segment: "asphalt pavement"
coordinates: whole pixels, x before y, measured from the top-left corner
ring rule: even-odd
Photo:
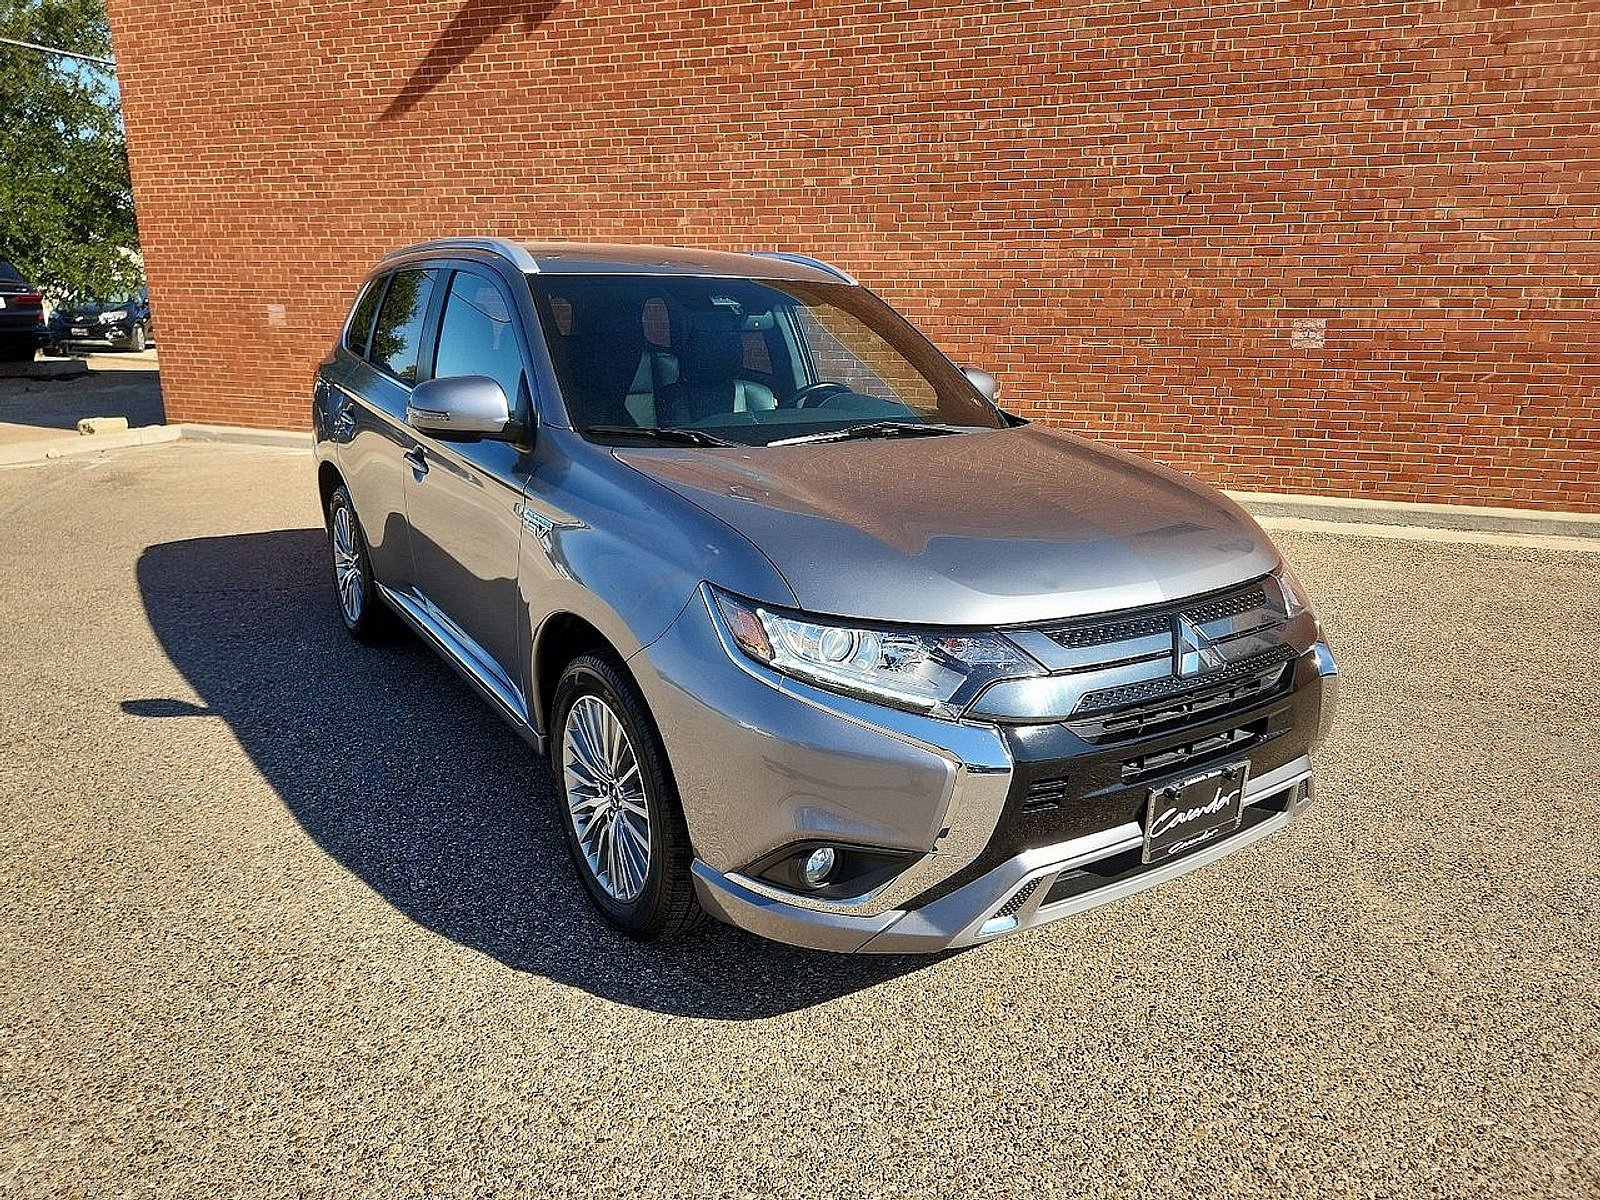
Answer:
[[[589,913],[559,844],[548,771],[453,674],[414,641],[364,649],[339,628],[305,453],[182,443],[0,471],[0,1196],[1185,1196],[1584,1197],[1600,1196],[1600,555],[1291,533],[1278,537],[1309,583],[1346,671],[1343,717],[1321,759],[1316,806],[1290,830],[1176,882],[1047,929],[941,959],[844,958],[787,949],[720,926],[645,948],[608,933]]]

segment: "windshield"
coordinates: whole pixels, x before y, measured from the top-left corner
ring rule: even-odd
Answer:
[[[888,306],[864,289],[847,285],[652,275],[532,275],[529,284],[573,425],[580,430],[603,426],[606,437],[625,436],[628,429],[697,429],[727,441],[757,445],[883,422],[981,429],[1003,428],[1007,421],[941,353]]]
[[[97,307],[108,308],[126,306],[141,299],[142,293],[115,292],[104,296],[94,296],[86,294],[76,294],[69,300],[72,305],[80,307]]]

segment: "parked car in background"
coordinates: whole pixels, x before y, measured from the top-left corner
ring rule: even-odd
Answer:
[[[70,300],[55,310],[50,318],[48,342],[52,349],[68,350],[79,345],[104,344],[114,348],[140,352],[154,341],[154,333],[147,289],[142,287],[135,292],[99,298]]]
[[[45,322],[42,296],[9,261],[0,258],[0,362],[26,362],[32,360],[45,339]]]
[[[1282,829],[1311,803],[1312,757],[1333,718],[1338,669],[1305,590],[1267,536],[1236,503],[1182,474],[1000,410],[993,376],[957,367],[891,307],[837,268],[803,256],[453,238],[401,250],[372,270],[313,384],[317,469],[339,611],[352,635],[370,640],[396,615],[421,634],[553,765],[558,815],[578,877],[608,921],[639,939],[684,928],[704,911],[770,938],[834,951],[907,952],[966,946],[1053,921],[1185,873]]]

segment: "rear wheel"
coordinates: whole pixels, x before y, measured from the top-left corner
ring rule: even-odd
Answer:
[[[31,338],[27,339],[0,341],[0,362],[15,363],[32,362],[35,356],[35,344]]]
[[[329,537],[336,594],[341,616],[347,631],[362,641],[377,641],[392,628],[389,611],[377,593],[365,538],[346,487],[340,484],[329,499],[328,514]]]
[[[702,918],[690,871],[692,853],[676,790],[657,732],[636,686],[608,657],[589,653],[569,664],[557,685],[552,722],[552,757],[562,824],[575,869],[596,907],[613,927],[638,940],[649,940],[690,928]]]

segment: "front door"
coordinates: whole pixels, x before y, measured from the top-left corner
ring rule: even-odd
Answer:
[[[526,717],[518,568],[522,523],[519,504],[526,479],[526,455],[515,446],[500,440],[453,441],[423,436],[418,459],[409,464],[405,485],[417,595],[497,692],[508,687],[514,715]],[[515,312],[501,283],[485,272],[458,268],[447,280],[430,378],[480,374],[497,380],[505,391],[515,413],[526,422],[529,408],[526,364],[515,330]]]

